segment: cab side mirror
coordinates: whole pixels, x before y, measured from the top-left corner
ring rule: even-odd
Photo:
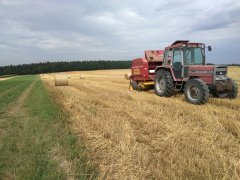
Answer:
[[[208,46],[208,51],[212,51],[212,47],[210,46]]]

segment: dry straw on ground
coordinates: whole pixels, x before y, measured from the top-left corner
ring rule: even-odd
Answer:
[[[220,99],[210,98],[207,104],[201,106],[197,106],[186,103],[183,95],[177,94],[170,98],[157,97],[152,91],[146,92],[130,92],[128,89],[129,82],[124,79],[122,75],[130,70],[112,70],[110,71],[97,71],[85,72],[89,75],[95,75],[83,81],[80,79],[70,79],[70,87],[52,88],[55,83],[51,80],[44,80],[47,86],[51,88],[58,100],[71,115],[70,121],[72,130],[81,137],[85,139],[87,145],[91,151],[91,161],[99,165],[100,171],[99,179],[215,179],[240,179],[240,96],[236,100]],[[237,80],[240,85],[240,68],[230,68],[230,76]],[[72,75],[80,74],[83,72],[72,72]]]

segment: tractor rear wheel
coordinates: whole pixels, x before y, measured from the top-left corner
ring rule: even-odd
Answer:
[[[184,91],[186,101],[193,104],[204,104],[208,101],[209,95],[209,90],[205,82],[199,79],[192,79],[188,81],[187,82]]]
[[[173,94],[174,90],[174,81],[170,72],[165,70],[160,70],[156,73],[154,81],[154,88],[157,95],[162,96],[169,97]]]
[[[232,85],[232,89],[230,91],[218,92],[217,93],[214,89],[211,93],[212,95],[217,98],[224,98],[235,99],[237,97],[238,91],[238,87],[235,81],[230,78],[228,78],[228,82],[229,80]]]
[[[130,83],[129,87],[132,92],[132,90],[141,91],[140,86],[139,88],[138,82],[137,82],[133,80],[131,80]]]

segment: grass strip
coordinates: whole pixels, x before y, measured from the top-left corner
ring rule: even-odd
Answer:
[[[97,175],[96,167],[95,167],[88,163],[88,159],[87,150],[84,144],[80,144],[76,137],[73,135],[67,127],[67,115],[64,114],[59,106],[55,103],[51,94],[44,86],[39,79],[33,86],[21,112],[16,116],[7,118],[8,126],[4,128],[5,132],[0,139],[2,143],[0,146],[0,178],[29,179],[67,179],[70,177],[77,179],[94,179]]]

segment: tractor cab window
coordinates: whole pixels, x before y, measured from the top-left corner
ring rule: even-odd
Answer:
[[[165,50],[164,55],[164,61],[165,65],[169,65],[171,63],[172,59],[172,51],[170,50]]]
[[[183,54],[184,64],[187,65],[203,65],[204,63],[203,55],[202,53],[202,49],[197,47],[198,48],[184,48],[183,50]]]
[[[182,67],[182,57],[181,50],[179,49],[175,49],[173,52],[173,67],[176,69],[181,69]]]
[[[182,63],[182,50],[180,49],[174,49],[173,54],[173,68],[174,74],[176,78],[181,78],[182,76],[182,66],[183,68]]]

